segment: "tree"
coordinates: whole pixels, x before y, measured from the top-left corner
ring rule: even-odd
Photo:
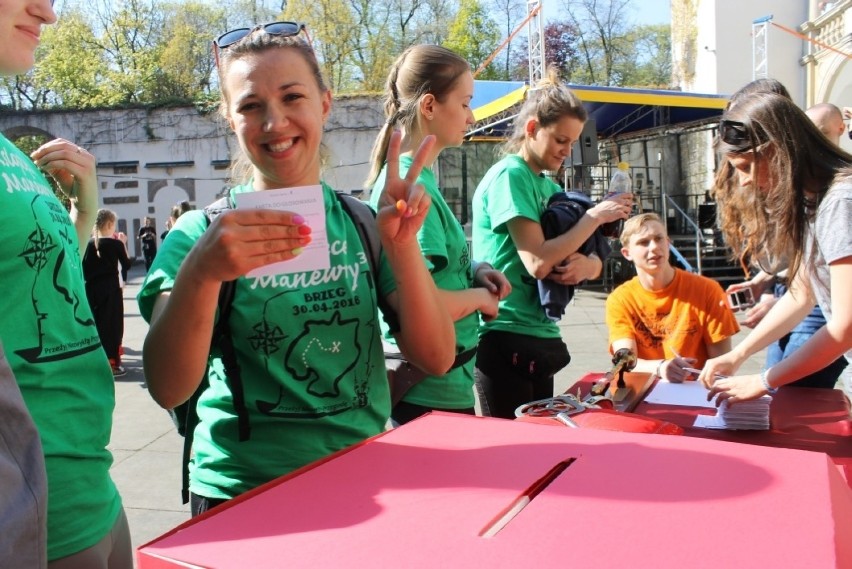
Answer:
[[[448,35],[444,45],[466,59],[475,71],[487,59],[500,43],[500,34],[497,24],[489,18],[483,5],[477,0],[460,0],[459,10],[450,27]],[[482,79],[498,79],[498,72],[490,65],[477,78]]]
[[[391,4],[382,5],[370,0],[349,0],[356,26],[361,30],[361,34],[352,34],[352,63],[357,69],[357,76],[354,78],[358,84],[357,89],[363,91],[379,91],[383,89],[386,73],[399,49],[398,38],[392,33],[395,27]],[[404,30],[411,18],[400,15],[399,19]],[[404,12],[402,2],[397,2],[400,12]]]
[[[84,14],[79,10],[63,13],[63,18],[55,25],[44,29],[40,49],[44,50],[34,71],[36,84],[52,92],[52,101],[55,105],[72,108],[84,108],[114,106],[122,101],[122,94],[109,83],[109,63],[103,50],[99,47],[97,39]]]
[[[579,33],[572,25],[564,21],[556,21],[547,24],[544,29],[545,62],[547,67],[554,66],[558,71],[560,78],[567,82],[574,82],[573,74],[578,67],[580,62],[577,45]],[[514,80],[529,80],[529,72],[528,39],[525,37],[520,40],[519,45],[514,57],[512,70],[510,78]]]
[[[217,2],[212,4],[227,10],[229,20],[227,25],[219,34],[238,27],[248,27],[277,20],[287,7],[287,0],[231,0],[226,3]]]
[[[624,73],[624,84],[628,85],[655,88],[668,88],[672,83],[672,46],[670,25],[658,25],[640,26],[631,30],[629,37],[634,47],[632,61]]]
[[[423,11],[422,15],[418,23],[419,36],[422,42],[426,42],[441,45],[445,43],[450,26],[455,15],[455,0],[425,0]]]
[[[627,0],[585,0],[573,1],[563,0],[563,7],[570,23],[579,31],[579,51],[582,64],[575,73],[578,83],[609,86],[621,84],[620,70],[616,64],[627,56],[632,48],[628,41],[627,35],[629,16],[627,9]]]
[[[211,45],[212,38],[220,34],[199,34],[197,30],[227,30],[227,18],[224,8],[206,6],[198,2],[191,1],[180,3],[171,3],[164,7],[165,14],[163,36],[165,43],[161,44],[158,50],[158,65],[154,75],[155,79],[146,98],[154,100],[173,99],[194,100],[210,91],[210,81],[215,66]]]
[[[98,26],[96,44],[103,52],[108,63],[105,80],[113,86],[122,104],[126,104],[150,102],[146,88],[153,87],[157,77],[160,34],[164,27],[163,12],[155,10],[154,0],[147,4],[141,0],[122,0],[114,3],[101,0],[92,8]]]
[[[0,108],[12,110],[35,110],[47,106],[48,92],[36,90],[33,80],[33,73],[31,72],[25,75],[0,77]]]
[[[305,22],[311,32],[324,75],[331,89],[336,92],[351,90],[356,84],[356,76],[351,57],[360,36],[351,8],[344,0],[290,0],[284,13],[284,17],[289,20]]]
[[[568,17],[568,21],[578,32],[579,59],[581,63],[571,72],[572,82],[580,84],[611,86],[657,86],[669,84],[671,71],[670,57],[671,45],[668,26],[634,26],[631,11],[632,7],[628,0],[563,0],[563,8]]]
[[[495,10],[505,25],[504,29],[505,33],[503,37],[508,38],[511,34],[523,20],[526,14],[526,7],[525,3],[519,0],[491,0]],[[499,58],[503,63],[503,68],[500,74],[502,80],[509,80],[513,75],[517,62],[519,49],[513,50],[513,45],[510,40],[505,47]],[[524,49],[524,58],[527,59],[527,53]]]

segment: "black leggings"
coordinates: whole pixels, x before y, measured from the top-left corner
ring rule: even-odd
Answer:
[[[515,410],[523,404],[553,396],[554,374],[568,364],[571,358],[563,341],[557,338],[547,339],[505,332],[489,332],[481,337],[478,348],[475,381],[483,415],[502,418],[515,418]]]

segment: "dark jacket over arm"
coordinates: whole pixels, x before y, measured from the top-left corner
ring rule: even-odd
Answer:
[[[545,239],[552,239],[572,229],[589,208],[594,205],[587,195],[579,192],[570,191],[556,193],[550,198],[547,209],[543,213],[541,217],[541,225]],[[553,321],[558,321],[563,316],[567,305],[573,297],[575,287],[571,285],[563,285],[548,279],[538,280],[539,295],[542,306],[548,318]],[[607,240],[597,228],[594,233],[581,245],[577,252],[587,256],[595,253],[602,261],[606,259],[611,250]]]

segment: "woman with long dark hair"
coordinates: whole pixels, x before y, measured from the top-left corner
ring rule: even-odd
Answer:
[[[818,370],[845,354],[847,360],[852,359],[852,296],[848,284],[852,279],[852,156],[840,149],[818,130],[809,117],[788,98],[776,93],[757,92],[747,95],[726,110],[720,123],[717,148],[723,158],[716,180],[716,194],[723,233],[735,253],[748,259],[762,260],[768,266],[787,264],[791,282],[789,289],[748,337],[728,354],[709,360],[700,377],[717,401],[733,403],[761,396]],[[809,313],[817,303],[828,321],[798,351],[759,374],[716,379],[717,374],[730,377],[747,358],[787,333]],[[851,366],[840,377],[848,396]]]

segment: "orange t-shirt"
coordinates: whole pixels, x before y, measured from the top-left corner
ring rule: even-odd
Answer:
[[[606,303],[606,321],[609,331],[610,347],[614,341],[629,338],[634,339],[637,345],[637,356],[642,359],[669,359],[677,357],[672,348],[681,356],[696,358],[695,368],[702,368],[708,358],[706,346],[720,341],[737,333],[739,326],[733,313],[728,306],[725,294],[720,285],[711,279],[676,269],[674,278],[668,286],[658,291],[646,290],[636,277],[616,288],[608,297]]]

